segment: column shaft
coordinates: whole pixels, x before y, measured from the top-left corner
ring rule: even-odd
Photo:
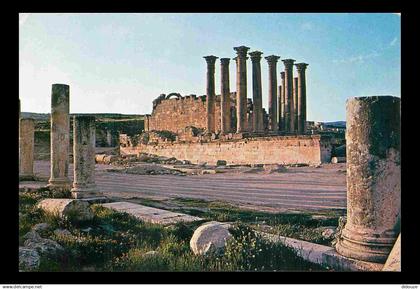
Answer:
[[[230,94],[229,71],[229,64],[230,58],[220,58],[221,64],[221,133],[229,133],[231,130],[231,120],[230,99]]]
[[[74,178],[73,187],[71,191],[73,198],[85,198],[95,196],[97,195],[97,191],[95,183],[95,117],[91,116],[75,116],[73,123],[73,144],[74,166]]]
[[[294,76],[293,81],[293,118],[294,128],[294,132],[298,133],[298,78]]]
[[[306,120],[307,122],[306,113],[306,69],[308,65],[309,64],[303,63],[297,63],[296,65],[298,73],[298,98],[297,96],[298,104],[298,109],[297,113],[298,117],[298,133],[301,134],[305,134],[306,132]]]
[[[295,60],[291,59],[285,59],[283,61],[285,68],[285,131],[289,133],[293,132],[294,131],[294,127],[293,98],[293,64]]]
[[[281,100],[280,107],[281,105],[280,116],[280,127],[281,131],[285,131],[285,73],[284,71],[280,73],[281,75]]]
[[[281,102],[281,97],[282,91],[281,93],[282,87],[281,85],[278,86],[277,107],[277,114],[278,130],[281,131],[281,115],[282,111]]]
[[[206,116],[207,114],[206,128],[208,133],[212,133],[215,132],[215,75],[214,77],[215,71],[215,61],[218,57],[210,55],[212,56],[206,56],[204,57],[207,63],[207,75],[206,98]]]
[[[400,98],[389,96],[364,97],[350,98],[347,102],[346,152],[347,158],[347,221],[336,247],[338,253],[348,257],[366,261],[384,263],[400,231],[401,174],[400,159],[400,138],[401,134],[400,119]]]
[[[269,67],[269,95],[268,103],[269,117],[269,130],[273,132],[278,132],[277,111],[277,70],[276,68],[278,59],[281,57],[272,55],[267,57],[266,57]]]
[[[247,131],[247,72],[246,68],[247,52],[249,49],[249,47],[241,46],[239,47],[234,47],[237,53],[237,57],[235,58],[236,62],[236,67],[237,71],[236,76],[236,102],[237,124],[237,133],[239,133]]]
[[[34,162],[34,131],[35,123],[33,119],[28,118],[24,119],[20,119],[19,132],[19,179],[32,179],[34,176],[33,168]]]
[[[68,177],[69,155],[69,147],[70,143],[69,138],[70,125],[69,112],[69,86],[64,84],[53,84],[52,87],[51,114],[51,130],[50,134],[51,144],[51,173],[48,186],[53,187],[68,189],[71,184]]]
[[[264,130],[263,118],[262,103],[262,96],[261,73],[261,66],[260,61],[262,52],[254,51],[248,54],[251,56],[252,65],[253,87],[253,105],[252,122],[253,132],[263,132]]]

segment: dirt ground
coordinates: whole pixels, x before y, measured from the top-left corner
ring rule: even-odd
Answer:
[[[168,174],[149,175],[117,172],[113,171],[122,168],[110,165],[96,164],[95,177],[99,191],[110,197],[129,198],[169,199],[178,197],[208,200],[219,200],[254,209],[274,212],[293,211],[346,210],[346,163],[326,164],[316,167],[288,167],[275,173],[259,168],[239,167],[220,169],[217,173],[213,172],[204,174],[188,175],[182,174],[178,175]],[[41,160],[35,162],[35,174],[44,182],[21,182],[21,186],[36,186],[45,184],[49,177],[50,167],[49,161]],[[70,178],[73,179],[73,167],[70,163]]]

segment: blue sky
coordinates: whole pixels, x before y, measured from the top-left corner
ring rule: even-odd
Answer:
[[[307,71],[307,110],[308,120],[324,121],[345,120],[345,102],[348,97],[370,95],[394,95],[400,97],[401,51],[401,16],[393,13],[358,14],[267,13],[239,14],[192,14],[188,13],[136,14],[127,13],[119,14],[70,14],[38,13],[19,15],[19,91],[22,111],[50,112],[51,84],[56,83],[70,84],[70,113],[107,112],[137,114],[152,113],[152,100],[162,93],[205,94],[206,86],[206,63],[202,56],[235,57],[233,47],[243,45],[264,52],[263,57],[273,54],[279,55],[281,59],[292,58],[309,64]],[[264,58],[261,63],[262,67],[263,107],[268,108],[268,65]],[[230,60],[230,85],[232,91],[236,89],[235,62]],[[251,61],[248,59],[248,97],[252,97],[252,78]],[[220,94],[220,61],[216,63],[216,93]],[[279,76],[284,67],[280,60],[277,67]]]

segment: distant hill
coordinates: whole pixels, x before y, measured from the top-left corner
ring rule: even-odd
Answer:
[[[125,119],[142,118],[143,116],[144,115],[136,114],[128,114],[108,113],[83,113],[83,115],[92,115],[98,118],[109,119]],[[21,112],[21,117],[26,118],[32,118],[39,121],[48,121],[50,118],[50,113],[39,113],[25,112]],[[79,115],[81,114],[70,114],[70,116]]]
[[[346,121],[336,121],[334,122],[323,122],[323,125],[326,127],[344,128],[346,128]]]

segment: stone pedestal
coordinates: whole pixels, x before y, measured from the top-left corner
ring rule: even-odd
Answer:
[[[34,175],[33,169],[34,161],[34,131],[35,123],[33,119],[29,118],[20,119],[19,132],[19,178],[23,180],[28,179],[33,179]]]
[[[277,113],[277,72],[276,67],[278,60],[280,57],[275,55],[271,55],[264,58],[268,61],[267,62],[269,67],[269,85],[268,83],[269,93],[268,107],[269,113],[269,131],[274,132],[278,132]]]
[[[236,128],[238,133],[247,131],[247,77],[246,60],[248,59],[247,54],[249,47],[243,46],[233,47],[237,54],[237,57],[235,58],[237,71],[236,75],[236,102],[237,124]]]
[[[348,257],[360,260],[381,263],[385,262],[400,231],[401,172],[400,161],[400,99],[392,96],[352,97],[347,102],[347,119],[346,142],[347,170],[347,221],[336,247],[338,253]]]
[[[294,65],[296,65],[298,74],[297,97],[297,103],[298,101],[297,110],[297,121],[298,133],[301,134],[305,134],[306,132],[306,120],[307,122],[306,115],[306,69],[308,65],[309,64],[303,63],[298,63]]]
[[[254,51],[249,53],[252,63],[253,88],[253,113],[252,122],[253,132],[263,132],[264,130],[263,118],[262,103],[262,97],[261,74],[261,66],[260,61],[262,52],[258,51]]]
[[[282,60],[284,64],[285,68],[285,109],[284,113],[285,127],[285,132],[289,133],[294,132],[294,128],[295,126],[294,122],[293,101],[293,64],[295,60],[291,59],[284,59],[286,60]]]
[[[227,133],[231,132],[231,120],[230,99],[230,95],[229,72],[229,64],[230,58],[220,58],[221,64],[221,133]]]
[[[212,55],[210,56],[206,56],[204,57],[207,63],[207,75],[206,98],[206,115],[207,113],[206,120],[206,127],[207,133],[211,133],[215,132],[215,80],[214,76],[215,72],[215,62],[218,57]]]
[[[69,137],[70,124],[69,113],[69,86],[64,84],[53,84],[52,87],[51,112],[51,130],[50,134],[51,152],[51,173],[48,186],[52,188],[70,189],[71,183],[68,177],[69,155],[69,144],[70,146]]]
[[[75,116],[73,123],[73,144],[74,166],[74,179],[72,191],[72,197],[78,199],[95,197],[99,195],[95,183],[95,117],[91,116]]]

